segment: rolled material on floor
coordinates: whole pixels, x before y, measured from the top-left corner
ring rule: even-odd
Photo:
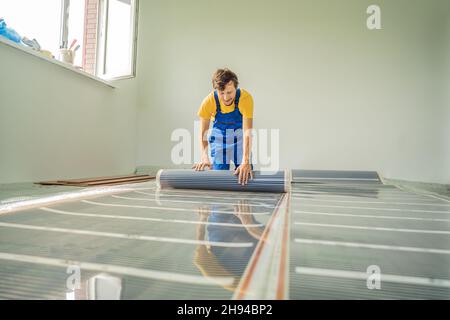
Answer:
[[[210,190],[233,191],[258,192],[285,193],[290,191],[292,176],[290,170],[274,171],[253,171],[254,177],[252,181],[250,178],[246,186],[238,184],[238,176],[234,175],[234,171],[222,170],[217,170],[197,171],[190,169],[162,169],[157,174],[156,181],[159,189],[193,189]]]

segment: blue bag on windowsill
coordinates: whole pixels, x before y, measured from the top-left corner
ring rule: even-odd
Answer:
[[[2,36],[12,41],[17,43],[21,43],[21,36],[13,29],[7,27],[6,23],[3,18],[0,18],[0,36]]]

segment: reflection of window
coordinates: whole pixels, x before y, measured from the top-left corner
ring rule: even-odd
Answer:
[[[56,59],[63,57],[60,53],[61,47],[70,49],[70,45],[76,41],[75,45],[71,49],[75,52],[73,64],[77,68],[106,79],[134,76],[135,42],[138,0],[0,0],[0,18],[4,18],[8,26],[16,30],[23,37],[37,40],[43,50],[49,50]],[[72,63],[66,59],[66,63]]]
[[[100,0],[101,19],[101,26],[99,36],[99,51],[97,71],[98,75],[105,78],[112,78],[125,77],[134,75],[135,34],[136,16],[136,11],[137,1],[133,0]]]
[[[93,277],[88,280],[88,300],[120,300],[122,297],[122,281],[120,278],[116,277],[106,274],[100,274],[94,277]]]
[[[66,291],[66,300],[118,300],[122,299],[123,291],[123,283],[122,279],[105,273],[101,273],[94,276],[90,278],[86,281],[82,281],[79,285],[79,287],[71,291]]]

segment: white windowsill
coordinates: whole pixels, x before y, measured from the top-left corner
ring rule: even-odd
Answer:
[[[46,61],[57,65],[71,71],[91,79],[101,83],[111,88],[117,88],[117,86],[110,82],[88,73],[84,71],[80,70],[69,64],[67,64],[55,59],[49,58],[32,49],[22,45],[20,45],[0,35],[0,42],[6,45],[17,49],[21,51],[29,54]]]

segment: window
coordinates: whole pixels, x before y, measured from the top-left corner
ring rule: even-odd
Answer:
[[[60,42],[61,14],[61,1],[49,0],[0,0],[0,18],[4,18],[8,26],[16,30],[22,37],[26,37],[30,39],[37,39],[42,49],[47,50],[54,54],[58,53]]]
[[[36,39],[40,46],[40,51],[86,72],[107,80],[131,77],[135,76],[135,66],[138,0],[0,0],[0,18],[3,18],[9,27],[15,29],[21,36],[31,40]],[[23,42],[21,45],[26,46]]]
[[[86,23],[79,23],[81,22],[85,22],[85,17],[86,1],[82,0],[74,0],[69,2],[71,3],[68,8],[69,12],[68,11],[67,31],[68,39],[77,39],[79,42],[75,45],[80,45],[80,49],[76,51],[83,54],[75,54],[74,61],[74,66],[82,66],[84,69],[86,66],[84,62],[83,57],[86,53],[84,40]]]
[[[102,19],[100,23],[99,42],[99,56],[97,68],[98,75],[105,78],[115,78],[134,75],[135,71],[134,64],[134,59],[136,48],[136,14],[135,7],[136,5],[134,0],[100,0],[100,7]]]

